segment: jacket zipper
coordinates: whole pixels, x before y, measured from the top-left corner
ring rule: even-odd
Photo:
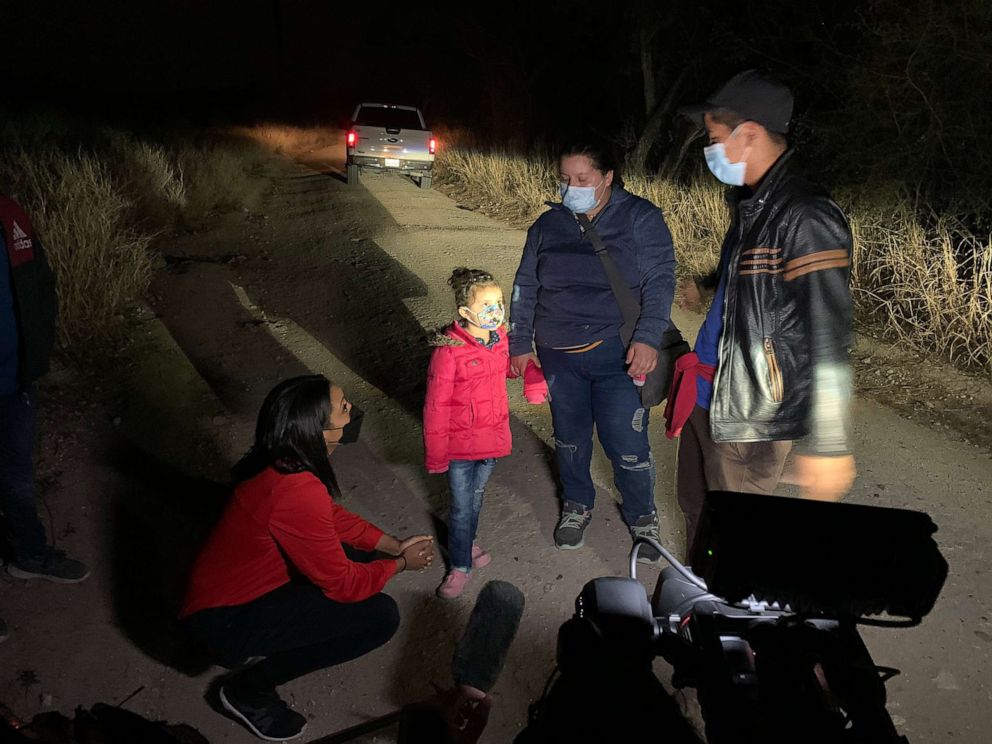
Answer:
[[[738,210],[739,227],[736,253],[728,258],[726,269],[727,274],[724,289],[721,331],[718,344],[717,355],[717,365],[714,379],[711,384],[711,401],[710,408],[712,421],[712,413],[716,406],[717,392],[720,386],[724,369],[723,359],[724,341],[727,331],[726,320],[732,286],[731,276],[732,266],[738,260],[745,230],[743,220]]]
[[[769,370],[769,374],[772,397],[775,402],[782,402],[784,391],[784,384],[773,341],[771,338],[764,338],[764,350]]]

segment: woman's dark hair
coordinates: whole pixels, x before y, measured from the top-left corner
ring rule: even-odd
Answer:
[[[246,455],[234,466],[232,473],[234,482],[239,483],[252,478],[270,466],[283,473],[310,472],[323,482],[331,494],[338,493],[336,478],[330,464],[323,434],[330,421],[330,381],[322,375],[307,375],[288,379],[275,386],[267,395],[261,407],[256,426],[255,441]]]
[[[456,267],[447,282],[455,292],[456,307],[468,306],[473,292],[476,287],[500,286],[491,273],[482,269],[471,269],[464,267]]]
[[[609,171],[613,171],[613,184],[623,187],[623,181],[620,164],[620,159],[616,147],[607,141],[594,137],[582,137],[569,140],[559,149],[558,162],[567,157],[582,155],[588,157],[596,169],[605,174]]]

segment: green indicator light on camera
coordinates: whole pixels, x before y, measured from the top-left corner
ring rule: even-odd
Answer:
[[[713,556],[713,554],[714,554],[712,549],[707,549],[707,551],[706,551],[708,556]]]

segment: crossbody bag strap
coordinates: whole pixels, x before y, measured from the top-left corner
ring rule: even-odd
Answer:
[[[606,246],[586,214],[576,214],[577,218],[581,227],[589,238],[596,254],[600,259],[608,277],[609,283],[619,305],[624,322],[620,330],[620,335],[625,347],[629,345],[640,316],[640,304],[633,292],[624,280],[618,268],[609,254]]]

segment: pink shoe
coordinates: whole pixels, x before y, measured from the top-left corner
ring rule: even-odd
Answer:
[[[456,569],[452,569],[448,573],[436,592],[437,596],[444,599],[454,599],[461,595],[470,578],[469,574],[463,571]]]
[[[486,566],[492,561],[492,556],[486,551],[476,544],[473,544],[471,553],[472,557],[472,568],[481,568]]]

